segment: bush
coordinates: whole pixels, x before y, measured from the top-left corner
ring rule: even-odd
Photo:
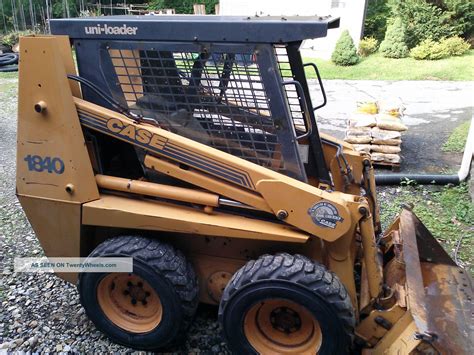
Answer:
[[[393,16],[400,19],[405,29],[405,42],[408,48],[413,48],[425,40],[430,38],[435,41],[439,41],[443,38],[459,34],[450,22],[450,17],[448,13],[435,5],[429,3],[425,0],[390,0]]]
[[[364,35],[367,37],[373,37],[379,41],[377,42],[381,42],[384,38],[387,26],[387,20],[390,16],[390,8],[387,3],[387,0],[368,0],[367,11],[364,23]]]
[[[461,35],[465,38],[469,38],[474,36],[474,1],[458,0],[443,0],[444,7],[449,18],[449,23],[455,33]]]
[[[335,49],[331,57],[332,61],[337,65],[345,66],[354,65],[359,61],[359,57],[357,54],[357,50],[354,43],[352,38],[347,30],[342,32],[342,33],[336,44]]]
[[[418,60],[437,60],[445,58],[452,56],[459,56],[463,54],[468,51],[470,47],[469,43],[465,42],[462,38],[458,37],[452,37],[450,38],[444,39],[439,42],[434,41],[430,39],[425,40],[415,47],[410,51],[410,56]]]
[[[385,37],[380,46],[380,50],[384,57],[393,58],[403,58],[407,56],[409,52],[407,46],[405,42],[405,29],[402,22],[400,18],[397,18],[388,26]]]
[[[3,44],[7,46],[12,47],[19,42],[19,37],[21,36],[25,36],[34,34],[36,33],[30,30],[25,30],[27,31],[11,32],[7,34],[1,38],[1,44]]]
[[[470,48],[470,44],[466,41],[460,37],[456,36],[454,37],[446,38],[441,41],[441,45],[446,48],[447,53],[448,52],[449,56],[460,56],[466,53]]]
[[[426,39],[419,44],[415,47],[411,49],[410,54],[411,57],[418,60],[433,60],[440,59],[447,56],[447,53],[443,49],[440,43],[436,42],[431,39]]]
[[[148,2],[148,9],[152,10],[167,9],[175,9],[177,14],[193,14],[193,4],[204,4],[206,9],[206,14],[215,14],[215,6],[218,2],[218,0],[203,0],[199,1],[195,0],[152,0]]]
[[[363,57],[365,57],[376,52],[378,48],[378,40],[372,37],[366,37],[360,41],[358,50],[358,54]]]

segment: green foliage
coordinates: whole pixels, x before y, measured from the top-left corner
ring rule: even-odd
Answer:
[[[8,46],[12,47],[13,46],[19,42],[19,38],[20,36],[24,36],[34,34],[34,32],[29,30],[25,31],[13,32],[11,32],[1,38],[1,43]]]
[[[412,48],[426,39],[431,38],[437,41],[445,37],[459,35],[467,39],[474,37],[474,1],[470,0],[369,0],[366,16],[364,33],[365,35],[374,37],[380,41],[383,39],[387,26],[387,19],[398,17],[402,18],[406,28],[407,42],[408,47]]]
[[[456,127],[453,131],[446,142],[442,145],[442,151],[447,152],[463,152],[465,147],[470,126],[470,122],[469,120]]]
[[[193,14],[193,4],[204,4],[206,9],[206,14],[215,14],[215,6],[218,2],[218,0],[153,0],[149,2],[149,9],[153,10],[166,9],[175,9],[177,14]]]
[[[423,0],[391,0],[390,3],[393,16],[400,19],[405,29],[406,38],[405,42],[408,48],[413,48],[423,41],[428,39],[432,39],[437,42],[443,38],[461,34],[450,22],[450,15],[445,11],[438,7]]]
[[[454,37],[446,38],[441,41],[441,45],[446,48],[447,52],[448,52],[449,56],[460,56],[468,52],[470,48],[470,44],[462,38],[456,36]]]
[[[348,66],[357,64],[359,60],[359,56],[357,54],[357,50],[355,46],[354,42],[348,31],[349,30],[344,30],[341,35],[336,44],[335,49],[331,57],[332,61],[337,65],[344,66]]]
[[[365,37],[360,41],[358,50],[358,54],[363,57],[365,57],[376,52],[378,48],[378,40],[373,37]]]
[[[368,37],[373,37],[379,41],[380,43],[384,38],[387,26],[387,20],[390,16],[390,8],[387,3],[387,0],[369,0],[367,10],[366,16],[364,24],[364,35]]]
[[[405,28],[401,19],[397,18],[388,26],[385,37],[380,46],[380,51],[384,57],[391,58],[403,58],[409,55],[408,48],[406,44],[405,33]]]
[[[443,2],[449,21],[454,33],[462,35],[465,38],[469,38],[474,36],[474,1],[470,0],[444,0]]]
[[[431,39],[426,39],[419,44],[415,47],[411,49],[410,54],[411,57],[418,60],[423,60],[427,59],[430,60],[434,60],[441,59],[448,56],[439,42],[436,42]]]
[[[474,205],[470,199],[467,184],[461,184],[460,186],[452,187],[434,187],[412,186],[402,187],[398,189],[396,195],[388,198],[379,198],[382,223],[384,227],[388,227],[400,210],[399,206],[403,203],[410,203],[414,204],[414,211],[424,224],[450,255],[454,256],[453,252],[460,237],[463,237],[461,242],[458,257],[462,263],[472,274],[474,270],[472,263],[474,259],[474,231],[471,226],[474,225]]]
[[[438,42],[434,41],[431,39],[427,39],[423,41],[417,46],[411,49],[410,54],[411,57],[418,60],[422,60],[426,59],[431,60],[437,60],[445,58],[452,56],[458,56],[462,55],[468,51],[471,45],[459,37],[452,37],[450,38],[444,39]]]

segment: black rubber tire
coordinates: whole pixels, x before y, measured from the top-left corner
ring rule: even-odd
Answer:
[[[162,349],[173,345],[182,340],[194,317],[198,304],[198,282],[192,267],[181,252],[168,245],[157,240],[138,236],[121,236],[106,240],[94,249],[89,257],[115,257],[119,256],[133,257],[133,272],[148,282],[158,294],[163,308],[162,320],[155,329],[146,333],[135,333],[129,332],[117,326],[109,320],[102,310],[97,299],[97,285],[108,273],[80,273],[78,284],[81,303],[89,317],[95,326],[115,342],[137,349],[146,350]]]
[[[273,298],[281,298],[290,300],[303,306],[314,315],[319,322],[322,333],[322,342],[319,354],[343,354],[349,352],[352,344],[355,321],[353,308],[348,293],[336,275],[328,270],[322,265],[300,255],[292,255],[284,253],[273,255],[264,255],[254,261],[250,261],[235,274],[225,289],[219,308],[219,320],[230,349],[234,353],[257,354],[255,350],[246,338],[243,327],[245,316],[252,306],[266,299]]]

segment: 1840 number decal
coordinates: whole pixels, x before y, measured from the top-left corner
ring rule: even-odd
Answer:
[[[38,155],[28,155],[23,159],[27,162],[28,168],[31,171],[42,172],[46,171],[49,173],[61,174],[64,172],[65,168],[64,162],[58,157],[50,157],[48,156],[44,158]]]

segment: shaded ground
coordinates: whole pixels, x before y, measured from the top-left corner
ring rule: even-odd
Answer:
[[[347,121],[355,110],[357,101],[400,98],[406,108],[403,122],[408,126],[408,130],[402,134],[402,157],[401,172],[433,173],[454,172],[458,170],[462,157],[462,153],[444,153],[441,148],[455,127],[471,119],[473,115],[474,82],[413,81],[361,81],[329,80],[324,82],[328,100],[328,104],[317,112],[320,130],[343,139]],[[311,81],[312,99],[316,102],[320,102],[320,95],[316,81]]]

